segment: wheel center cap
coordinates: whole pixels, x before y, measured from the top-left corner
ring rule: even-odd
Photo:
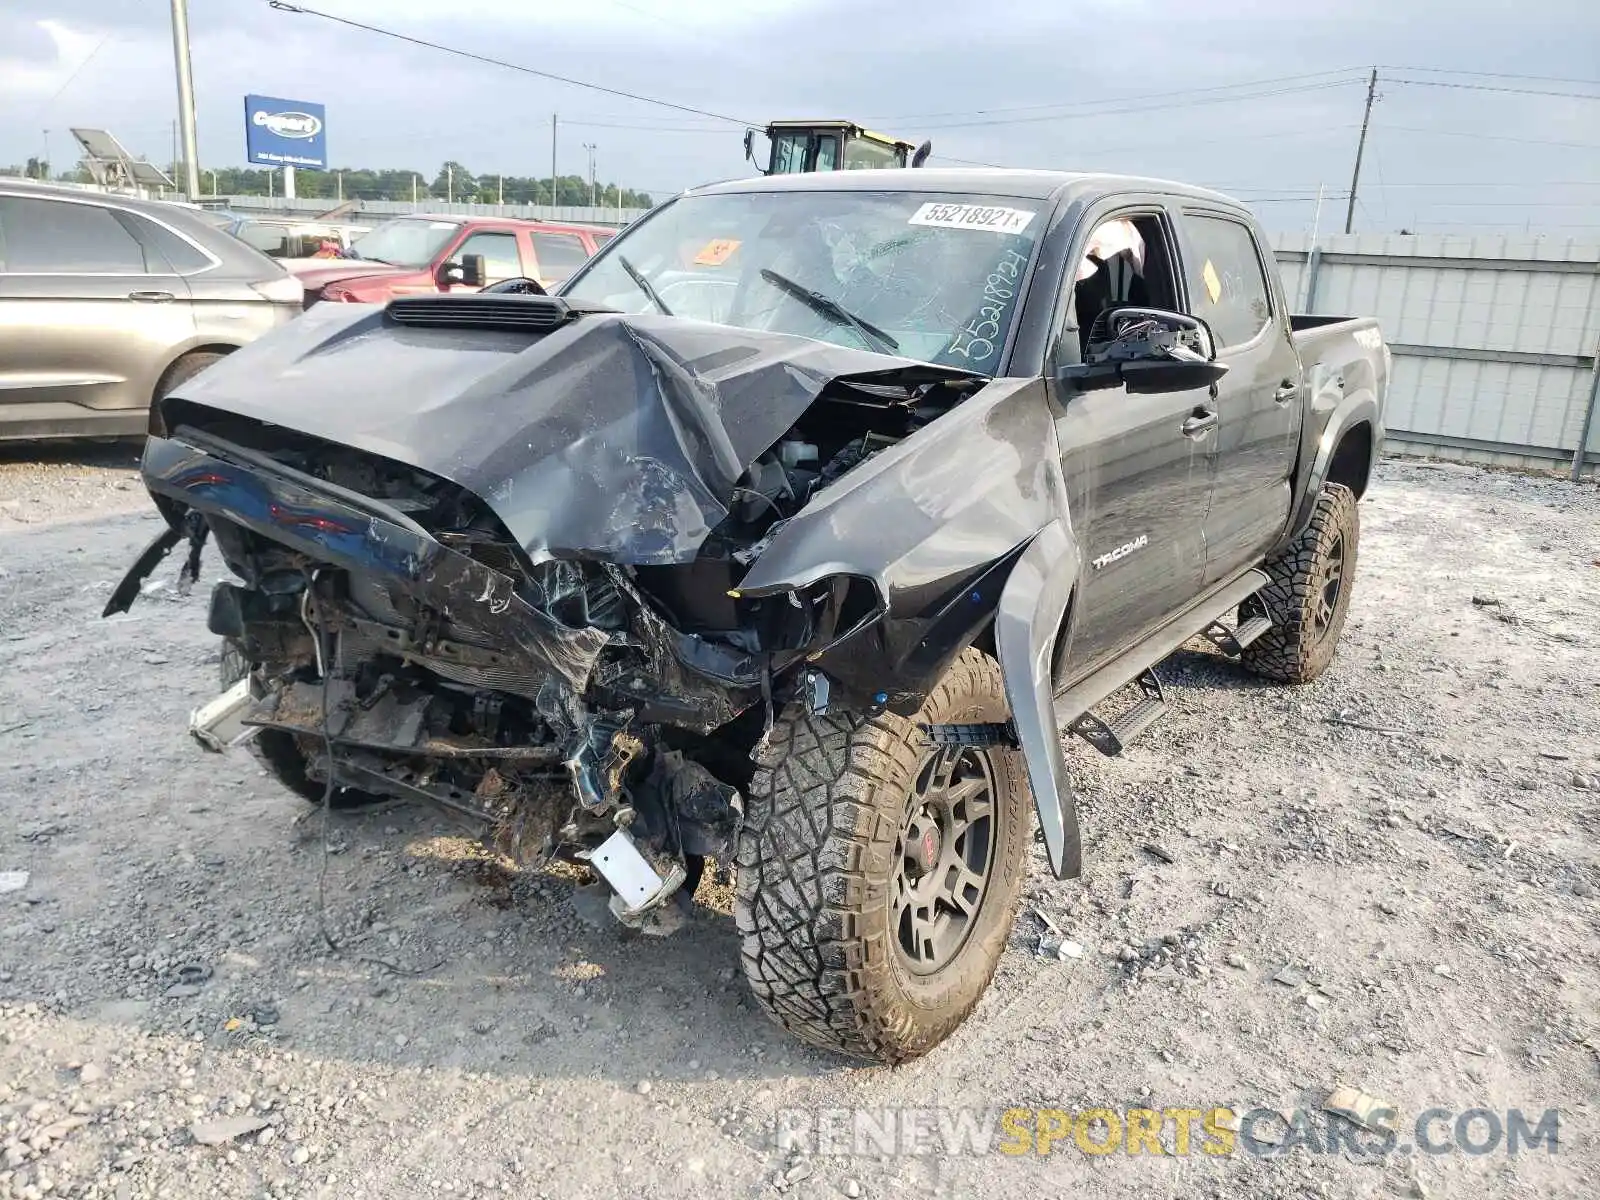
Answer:
[[[930,822],[926,823],[920,821],[912,825],[907,839],[906,854],[915,875],[920,877],[932,871],[939,861],[942,845],[942,839],[937,825]]]

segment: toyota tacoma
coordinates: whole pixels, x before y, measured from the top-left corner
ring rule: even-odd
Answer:
[[[1063,735],[1113,755],[1162,714],[1159,662],[1197,636],[1256,675],[1295,685],[1328,667],[1352,596],[1361,498],[1381,443],[1389,357],[1374,320],[1292,317],[1265,238],[1245,207],[1221,194],[1170,182],[1088,174],[928,169],[795,175],[708,185],[654,209],[552,294],[514,278],[482,293],[321,306],[178,388],[155,408],[142,477],[168,524],[114,593],[107,612],[125,610],[165,553],[187,547],[180,578],[193,583],[208,543],[232,572],[210,595],[209,627],[225,644],[223,693],[196,711],[191,728],[216,747],[246,741],[288,787],[321,804],[401,797],[454,813],[524,867],[562,859],[590,866],[622,923],[663,926],[714,859],[732,868],[744,968],[757,1001],[807,1042],[891,1063],[929,1051],[963,1022],[988,986],[1012,927],[1036,829],[1057,878],[1080,874],[1081,842]]]

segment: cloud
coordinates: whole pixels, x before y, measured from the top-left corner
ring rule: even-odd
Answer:
[[[314,0],[313,7],[529,66],[749,121],[802,115],[855,117],[913,141],[932,138],[936,157],[1068,169],[1104,169],[1193,179],[1251,197],[1270,226],[1306,228],[1319,185],[1333,196],[1346,190],[1370,62],[1591,78],[1600,12],[1589,0],[1549,0],[1536,8],[1470,0],[1346,0],[1324,7],[1239,0],[1094,0],[1053,7],[1030,2],[763,0],[726,8],[722,0],[605,0],[532,6],[493,0]],[[584,169],[584,142],[596,143],[600,176],[660,192],[743,173],[740,126],[568,86],[250,2],[191,7],[202,162],[236,164],[243,160],[242,95],[250,91],[326,103],[333,159],[354,165],[412,166],[431,175],[448,156],[481,173],[544,174],[550,167],[550,113],[559,110],[558,159],[563,173]],[[1599,102],[1386,83],[1374,114],[1359,221],[1369,229],[1454,223],[1561,228],[1593,222],[1598,188],[1531,186],[1600,180],[1600,150],[1538,142],[1600,143]],[[109,0],[0,0],[0,98],[19,118],[0,127],[0,164],[38,152],[36,127],[107,126],[135,151],[166,158],[175,106],[166,5]],[[1240,100],[1194,90],[1312,73]],[[111,40],[63,90],[79,59],[109,32]],[[1054,104],[1050,120],[1013,120]]]

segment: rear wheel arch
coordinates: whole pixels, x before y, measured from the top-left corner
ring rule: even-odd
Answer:
[[[1331,457],[1323,483],[1341,485],[1350,489],[1358,500],[1363,496],[1369,484],[1372,462],[1374,431],[1370,422],[1363,420],[1343,431]]]

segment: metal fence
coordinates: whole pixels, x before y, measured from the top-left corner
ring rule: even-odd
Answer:
[[[1298,312],[1377,316],[1395,357],[1387,408],[1388,448],[1405,453],[1544,469],[1569,466],[1573,477],[1600,459],[1600,242],[1517,236],[1338,235],[1311,241],[1306,235],[1287,234],[1272,238],[1292,307]]]
[[[393,216],[420,212],[478,218],[500,216],[571,223],[623,226],[640,216],[647,210],[609,206],[567,206],[467,203],[451,203],[425,199],[418,202],[369,200],[353,201],[343,218],[371,222]],[[303,216],[309,218],[332,210],[339,202],[327,199],[285,199],[281,197],[243,196],[203,197],[204,204],[222,206],[244,213]]]

